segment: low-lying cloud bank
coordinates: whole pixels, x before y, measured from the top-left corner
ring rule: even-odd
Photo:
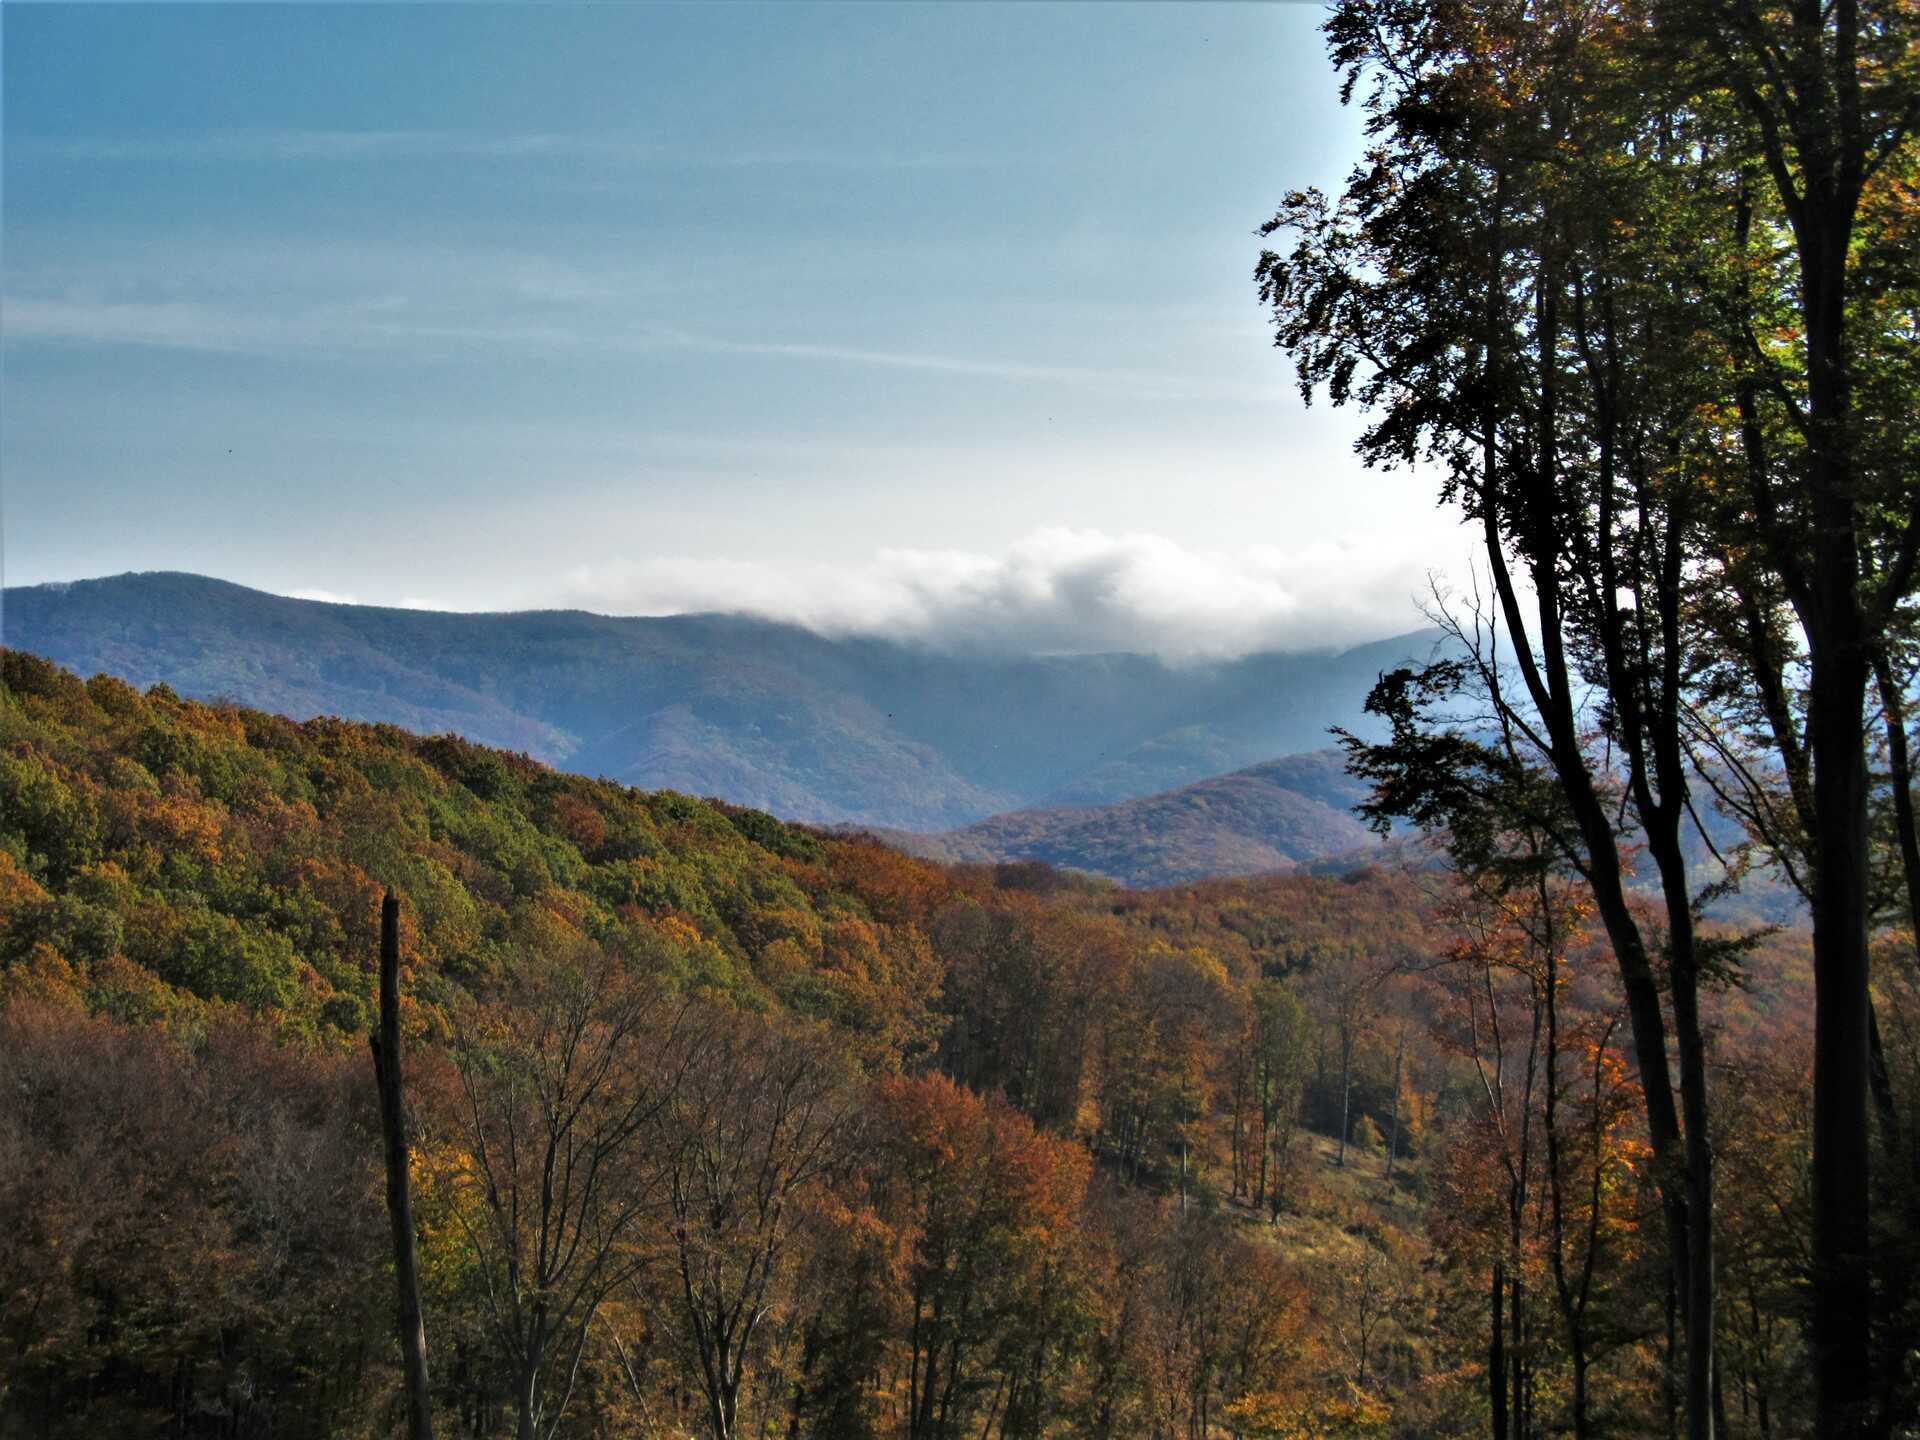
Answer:
[[[1345,646],[1420,628],[1425,622],[1419,606],[1437,557],[1415,554],[1413,544],[1316,543],[1294,551],[1260,544],[1225,551],[1188,548],[1161,537],[1047,528],[996,556],[957,550],[887,550],[855,567],[663,558],[576,570],[539,602],[614,614],[651,615],[706,611],[743,612],[797,623],[821,633],[910,639],[944,648],[1016,653],[1147,652],[1178,659]]]

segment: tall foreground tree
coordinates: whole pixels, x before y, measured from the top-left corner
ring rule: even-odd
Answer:
[[[1676,47],[1697,69],[1697,88],[1728,93],[1738,104],[1743,185],[1752,170],[1765,177],[1738,198],[1741,283],[1721,310],[1743,363],[1737,398],[1746,485],[1744,527],[1798,621],[1807,673],[1803,746],[1811,763],[1812,901],[1816,963],[1813,1206],[1814,1313],[1811,1339],[1823,1432],[1839,1436],[1870,1433],[1872,1278],[1869,1213],[1869,888],[1866,687],[1891,626],[1912,592],[1920,531],[1920,482],[1913,471],[1916,311],[1912,250],[1920,241],[1920,199],[1915,190],[1915,136],[1920,117],[1920,15],[1909,0],[1676,1],[1661,16]],[[1766,225],[1768,207],[1785,223]]]
[[[1558,844],[1589,885],[1621,970],[1685,1320],[1688,1433],[1713,1433],[1714,1182],[1707,1057],[1697,998],[1726,957],[1700,937],[1684,832],[1696,825],[1687,730],[1704,672],[1723,649],[1702,596],[1734,585],[1783,649],[1789,685],[1802,676],[1817,847],[1815,1347],[1827,1434],[1864,1433],[1870,1299],[1866,1215],[1867,936],[1864,687],[1878,639],[1913,586],[1915,486],[1899,431],[1910,412],[1913,296],[1895,263],[1864,274],[1846,216],[1870,212],[1881,230],[1911,235],[1916,12],[1911,5],[1662,4],[1655,0],[1427,4],[1347,0],[1326,26],[1349,98],[1363,85],[1374,144],[1339,201],[1298,193],[1268,227],[1297,237],[1291,254],[1263,256],[1258,278],[1303,386],[1378,412],[1359,447],[1371,463],[1433,462],[1482,535],[1498,642],[1475,665],[1402,678],[1394,706],[1409,742],[1402,798],[1417,819],[1447,810],[1443,766],[1504,761],[1424,743],[1418,700],[1467,679],[1559,784]],[[1644,844],[1664,905],[1654,928],[1626,903],[1630,850]],[[1769,265],[1764,234],[1774,223],[1796,246],[1798,266]],[[1850,375],[1875,376],[1871,414]],[[1871,309],[1871,336],[1847,317]]]
[[[1697,999],[1708,961],[1699,942],[1682,834],[1691,819],[1680,722],[1691,663],[1683,586],[1702,507],[1687,462],[1707,444],[1690,422],[1702,402],[1693,334],[1661,259],[1701,218],[1685,204],[1654,232],[1633,218],[1682,199],[1687,141],[1661,133],[1621,55],[1634,14],[1583,8],[1543,16],[1518,3],[1435,8],[1358,0],[1338,10],[1327,28],[1350,91],[1365,82],[1375,144],[1338,205],[1315,193],[1295,195],[1271,225],[1299,237],[1292,254],[1262,259],[1261,286],[1308,394],[1319,387],[1382,412],[1360,443],[1370,463],[1439,462],[1445,490],[1479,524],[1494,594],[1465,664],[1446,665],[1378,700],[1391,716],[1406,761],[1391,805],[1423,823],[1461,815],[1447,787],[1504,790],[1588,884],[1618,963],[1639,1065],[1685,1336],[1689,1434],[1710,1436],[1714,1315],[1713,1181],[1705,1048]],[[1491,705],[1506,744],[1446,752],[1421,748],[1422,703],[1465,686]],[[1652,931],[1629,902],[1630,850],[1643,842],[1655,862],[1664,924]],[[1552,806],[1518,780],[1534,764],[1558,783]],[[1502,656],[1519,672],[1510,692]]]

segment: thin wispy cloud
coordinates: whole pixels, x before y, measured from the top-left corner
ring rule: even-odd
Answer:
[[[41,298],[8,296],[0,305],[6,343],[15,345],[35,342],[100,346],[118,345],[232,355],[278,356],[320,350],[376,350],[393,338],[392,327],[379,323],[380,302],[281,313],[201,302]]]
[[[539,602],[617,614],[654,615],[707,611],[744,612],[795,623],[822,633],[887,636],[942,647],[1024,653],[1142,652],[1187,659],[1347,645],[1416,628],[1422,620],[1414,598],[1427,590],[1429,562],[1414,546],[1324,541],[1293,550],[1261,545],[1221,551],[1188,547],[1159,536],[1054,528],[1037,531],[998,555],[956,550],[889,549],[854,567],[666,558],[576,570],[538,596]]]
[[[762,340],[733,340],[663,330],[657,338],[663,342],[699,350],[801,360],[816,360],[1023,382],[1075,385],[1146,392],[1172,396],[1202,392],[1217,395],[1230,392],[1252,398],[1270,398],[1272,388],[1249,384],[1225,383],[1212,379],[1151,372],[1039,364],[817,343]]]
[[[642,320],[610,325],[603,292],[584,286],[574,290],[551,289],[534,298],[550,306],[577,305],[583,324],[560,321],[471,323],[415,307],[401,297],[379,297],[277,309],[228,303],[10,296],[0,303],[6,342],[117,345],[268,357],[333,352],[413,358],[421,351],[480,345],[562,351],[654,352],[672,350],[873,367],[1022,383],[1075,386],[1176,398],[1203,394],[1257,401],[1271,398],[1272,387],[1193,376],[771,339],[703,335]]]
[[[917,169],[1034,163],[1032,154],[887,151],[773,145],[740,146],[694,137],[625,138],[554,133],[490,134],[432,131],[251,130],[190,135],[51,139],[26,137],[10,141],[9,149],[17,158],[73,164],[213,164],[354,163],[463,160],[508,162],[565,160],[615,167],[807,167],[865,169]]]

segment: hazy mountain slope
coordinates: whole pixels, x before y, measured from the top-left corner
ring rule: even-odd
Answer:
[[[1438,640],[1438,632],[1418,632],[1323,656],[1254,655],[1218,668],[1205,710],[1130,747],[1105,753],[1094,765],[1043,795],[1050,806],[1089,806],[1154,794],[1269,761],[1272,756],[1318,751],[1329,744],[1328,727],[1337,724],[1363,734],[1373,735],[1373,721],[1360,712],[1366,695],[1381,672],[1407,662],[1427,660]]]
[[[6,590],[1,615],[7,644],[52,658],[81,674],[111,673],[143,688],[159,682],[192,697],[228,696],[301,719],[324,712],[352,719],[384,720],[418,730],[454,730],[491,744],[561,759],[574,747],[572,736],[448,675],[426,671],[350,622],[389,613],[295,601],[185,575],[161,574]]]
[[[1429,647],[1430,636],[1410,636],[1339,654],[1268,655],[1179,666],[1138,655],[1012,657],[959,654],[871,638],[834,638],[747,616],[612,618],[571,611],[468,615],[302,602],[188,574],[145,574],[5,591],[5,641],[84,673],[105,670],[146,686],[160,681],[189,696],[224,696],[301,718],[325,712],[465,735],[581,772],[728,798],[799,819],[938,830],[1034,803],[1099,804],[1156,792],[1281,754],[1323,747],[1328,725],[1354,723],[1377,671]]]
[[[887,832],[884,839],[915,854],[950,862],[989,862],[1030,859],[1100,874],[1132,887],[1155,887],[1210,877],[1272,873],[1341,855],[1357,862],[1379,842],[1351,813],[1366,789],[1345,773],[1338,750],[1324,750],[1245,769],[1179,789],[1098,808],[1020,810],[937,836]]]

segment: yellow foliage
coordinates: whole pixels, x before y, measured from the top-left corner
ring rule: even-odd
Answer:
[[[16,906],[23,903],[48,899],[48,893],[6,850],[0,850],[0,918],[4,916]]]
[[[222,815],[205,802],[180,793],[172,793],[154,800],[144,808],[143,826],[149,837],[168,849],[188,851],[194,858],[207,863],[217,863],[221,857]]]
[[[54,1008],[76,1011],[84,1011],[84,973],[61,955],[44,940],[35,943],[24,962],[0,972],[0,1004],[21,1000],[33,1000]]]
[[[1226,1407],[1223,1416],[1237,1432],[1254,1440],[1369,1440],[1386,1435],[1392,1418],[1391,1405],[1349,1381],[1335,1393],[1307,1398],[1275,1391],[1254,1392]]]

